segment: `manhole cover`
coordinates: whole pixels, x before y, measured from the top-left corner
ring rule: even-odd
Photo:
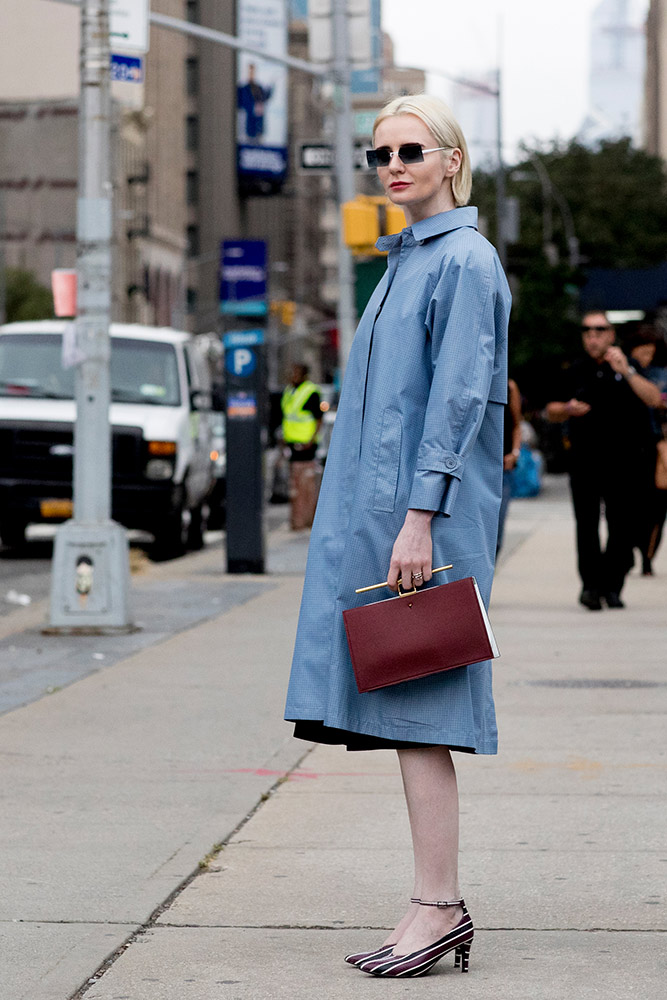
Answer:
[[[531,686],[539,686],[553,688],[613,688],[630,689],[635,688],[639,689],[665,687],[667,682],[661,682],[626,679],[597,679],[575,678],[571,679],[537,680],[525,682]]]

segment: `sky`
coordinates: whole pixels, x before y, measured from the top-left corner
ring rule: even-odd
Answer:
[[[396,63],[440,68],[451,74],[464,76],[495,69],[500,61],[503,84],[503,123],[505,155],[511,158],[519,141],[549,140],[557,137],[568,139],[577,131],[587,111],[591,13],[601,0],[423,0],[383,0],[383,28],[393,37]],[[450,87],[443,80],[431,75],[428,90],[448,100]],[[629,0],[632,13],[641,23],[648,8],[648,0]]]

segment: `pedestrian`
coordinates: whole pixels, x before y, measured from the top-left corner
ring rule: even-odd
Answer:
[[[656,385],[661,393],[660,405],[650,409],[652,433],[656,447],[647,454],[645,470],[647,501],[638,513],[640,520],[634,537],[642,558],[642,576],[653,576],[652,562],[660,543],[667,511],[667,491],[656,485],[656,464],[658,443],[663,440],[667,395],[667,368],[664,364],[666,350],[664,340],[651,324],[645,323],[639,326],[629,339],[627,345],[629,356],[641,375]]]
[[[448,581],[474,575],[488,604],[494,564],[503,468],[503,413],[507,395],[506,340],[510,293],[495,250],[477,231],[477,209],[467,206],[471,187],[470,159],[461,129],[442,100],[419,94],[393,99],[376,118],[368,159],[390,200],[405,211],[407,226],[401,233],[379,239],[377,247],[388,252],[388,266],[361,319],[349,356],[311,540],[285,717],[295,723],[295,735],[305,740],[346,745],[349,750],[397,749],[412,832],[415,873],[411,904],[381,948],[345,959],[375,976],[411,976],[423,973],[453,949],[465,972],[473,928],[458,885],[458,792],[451,751],[496,754],[497,734],[489,661],[362,694],[356,689],[341,610],[371,602],[373,594],[355,595],[355,588],[383,580],[396,592],[399,580],[419,588],[431,580],[433,566],[453,563]]]
[[[496,555],[500,552],[504,538],[504,529],[507,512],[512,494],[512,472],[516,467],[521,451],[522,438],[521,429],[522,412],[520,391],[516,382],[512,379],[508,379],[508,403],[505,408],[504,419],[504,437],[503,476],[502,497],[499,515],[499,522]]]
[[[570,485],[576,523],[578,569],[582,584],[579,602],[590,610],[601,610],[603,599],[609,609],[624,608],[621,595],[626,575],[633,563],[633,530],[638,521],[637,511],[646,500],[645,475],[647,456],[654,449],[649,408],[660,404],[660,390],[638,372],[615,341],[615,331],[604,311],[594,310],[583,315],[581,328],[584,353],[562,375],[558,399],[547,404],[547,418],[555,422],[568,422]],[[599,529],[602,504],[607,524],[607,543],[602,551]]]
[[[322,420],[320,393],[316,384],[308,379],[309,369],[304,363],[297,363],[292,366],[290,383],[284,390],[281,401],[283,440],[290,450],[290,522],[292,530],[303,530],[312,526],[317,501],[320,478],[320,468],[316,460],[318,435]]]

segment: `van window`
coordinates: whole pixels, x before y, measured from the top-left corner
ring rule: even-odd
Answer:
[[[72,399],[74,395],[74,370],[61,368],[62,339],[60,334],[5,334],[0,337],[0,396],[27,396],[33,398]],[[175,406],[181,403],[177,358],[173,345],[160,342],[120,338],[111,338],[111,401]]]

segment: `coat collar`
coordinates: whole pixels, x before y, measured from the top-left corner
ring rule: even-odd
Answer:
[[[380,237],[375,244],[376,248],[381,251],[388,251],[402,243],[409,244],[418,243],[456,229],[467,227],[477,228],[478,212],[477,208],[470,206],[466,206],[447,211],[419,221],[411,226],[403,229],[401,233]]]

